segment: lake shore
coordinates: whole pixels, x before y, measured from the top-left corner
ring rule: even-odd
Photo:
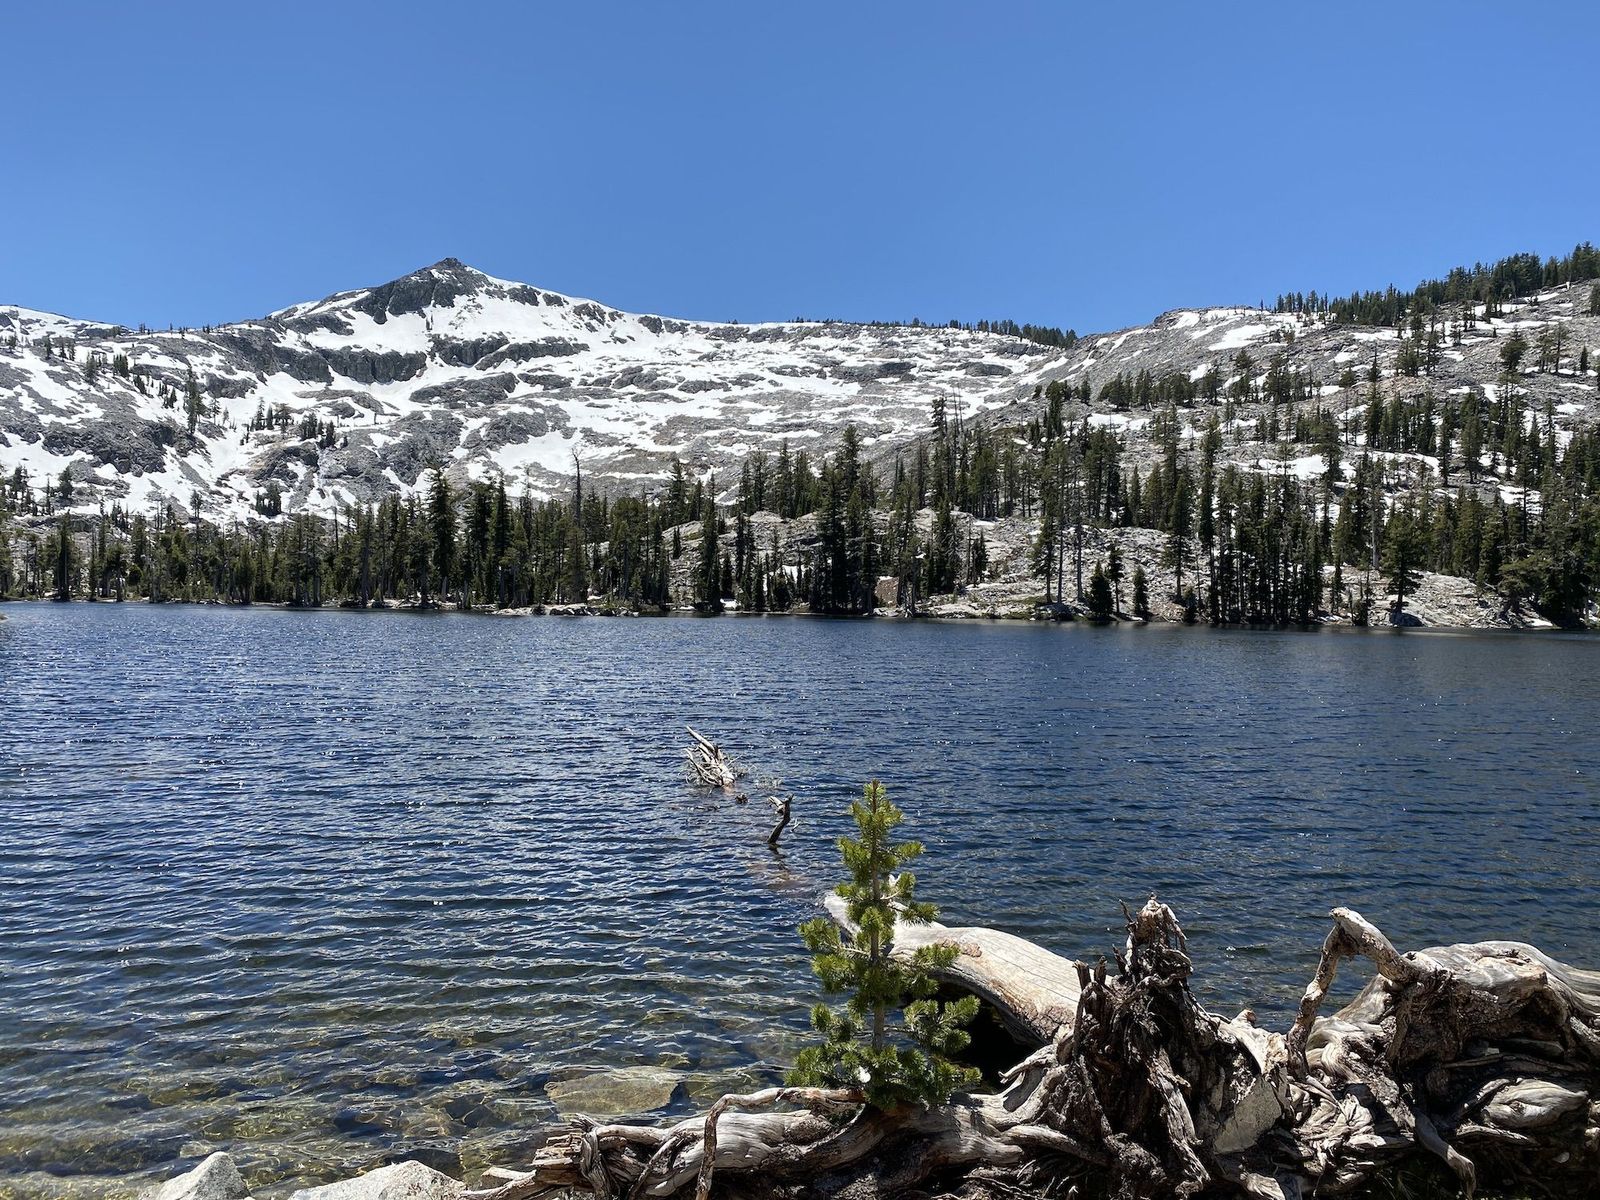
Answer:
[[[1035,595],[995,586],[944,597],[931,597],[914,612],[889,606],[861,616],[814,613],[802,606],[783,611],[742,611],[731,600],[722,613],[706,613],[687,605],[661,610],[636,609],[612,604],[597,596],[584,604],[557,604],[508,607],[464,606],[455,603],[377,602],[365,606],[347,602],[311,606],[277,602],[236,603],[218,600],[165,600],[74,597],[66,601],[40,597],[0,597],[0,605],[76,605],[227,608],[303,612],[355,612],[418,615],[451,614],[500,618],[563,617],[719,619],[802,618],[858,622],[882,621],[932,623],[1083,624],[1106,627],[1182,626],[1292,632],[1326,629],[1362,629],[1375,632],[1416,631],[1584,632],[1586,628],[1567,629],[1516,609],[1505,612],[1457,585],[1464,582],[1442,576],[1425,578],[1418,600],[1397,620],[1385,611],[1366,624],[1341,615],[1326,615],[1307,625],[1213,625],[1204,621],[1185,621],[1177,604],[1156,605],[1147,618],[1120,611],[1102,619],[1077,602],[1047,603]]]

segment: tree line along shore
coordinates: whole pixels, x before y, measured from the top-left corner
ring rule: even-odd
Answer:
[[[1414,314],[1390,369],[1347,367],[1334,385],[1245,349],[1205,372],[1046,384],[1015,421],[961,419],[934,396],[925,433],[890,456],[875,452],[851,425],[828,454],[789,449],[747,456],[732,483],[674,464],[666,482],[632,495],[585,487],[581,472],[566,496],[513,495],[503,478],[471,479],[441,462],[409,494],[289,514],[275,482],[257,496],[253,512],[224,519],[207,514],[203,497],[163,498],[140,512],[71,475],[39,483],[19,469],[0,483],[0,597],[528,610],[868,613],[1164,619],[1219,624],[1408,623],[1428,577],[1450,581],[1459,612],[1427,623],[1586,625],[1594,621],[1600,588],[1600,436],[1593,425],[1559,428],[1550,377],[1566,389],[1600,386],[1600,364],[1559,341],[1559,325],[1530,341],[1519,329],[1498,340],[1498,382],[1436,396],[1426,381],[1440,344],[1440,325]]]

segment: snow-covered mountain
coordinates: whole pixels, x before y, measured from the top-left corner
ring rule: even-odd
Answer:
[[[382,286],[349,292],[210,331],[139,332],[17,308],[0,308],[0,467],[8,477],[20,466],[38,488],[71,471],[79,506],[117,497],[139,509],[164,496],[216,518],[253,511],[255,500],[276,485],[284,510],[320,512],[415,487],[431,465],[442,462],[458,482],[501,477],[511,490],[550,494],[565,488],[579,459],[586,479],[610,490],[655,491],[677,457],[699,477],[716,472],[725,491],[744,456],[755,450],[827,450],[852,422],[870,453],[881,458],[927,429],[931,401],[941,395],[949,412],[993,426],[1022,423],[1038,413],[1037,389],[1054,380],[1091,385],[1092,405],[1071,404],[1070,418],[1119,427],[1133,462],[1153,455],[1154,406],[1106,403],[1101,390],[1115,376],[1203,376],[1214,370],[1231,386],[1239,350],[1310,380],[1310,399],[1359,424],[1361,388],[1340,388],[1339,377],[1377,365],[1395,395],[1495,394],[1502,336],[1562,330],[1561,367],[1520,380],[1528,411],[1550,413],[1563,432],[1592,419],[1600,405],[1594,369],[1582,371],[1581,348],[1600,348],[1600,319],[1589,315],[1589,284],[1557,288],[1450,332],[1429,371],[1410,379],[1395,375],[1404,333],[1241,307],[1172,311],[1141,327],[1086,337],[1066,351],[1003,335],[940,327],[833,323],[710,324],[639,315],[488,276],[449,258]],[[1247,469],[1321,473],[1326,464],[1306,446],[1293,460],[1257,439],[1266,401],[1238,406],[1226,456]],[[1202,402],[1179,416],[1189,442],[1216,409]],[[185,400],[191,374],[199,400],[192,434]]]
[[[649,489],[666,476],[674,455],[698,475],[733,467],[754,449],[824,449],[852,422],[868,445],[892,443],[925,426],[935,392],[969,414],[1026,396],[1057,354],[1028,340],[956,329],[826,323],[719,325],[624,313],[601,304],[493,278],[449,258],[382,286],[352,291],[209,331],[139,332],[17,308],[0,308],[0,468],[24,467],[37,487],[69,468],[75,479],[141,507],[160,494],[188,504],[197,494],[208,516],[247,511],[270,484],[279,485],[285,510],[319,510],[413,488],[431,464],[442,461],[459,480],[503,476],[510,488],[548,494],[564,486],[580,459],[585,478],[613,488]],[[190,435],[185,400],[192,371],[202,411]]]

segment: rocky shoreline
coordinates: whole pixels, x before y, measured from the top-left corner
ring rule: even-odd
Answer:
[[[1155,581],[1172,574],[1135,558],[1125,558],[1130,576],[1134,566],[1144,566],[1152,584],[1148,617],[1133,616],[1125,602],[1110,618],[1097,618],[1079,601],[1045,601],[1039,579],[999,579],[971,585],[959,592],[922,598],[914,612],[903,606],[886,606],[861,619],[946,622],[951,621],[1088,623],[1102,625],[1185,625],[1182,606],[1171,599],[1170,589],[1158,594]],[[1396,620],[1384,609],[1386,580],[1374,573],[1374,612],[1367,627],[1374,629],[1416,628],[1443,631],[1458,630],[1547,631],[1561,628],[1522,606],[1503,607],[1492,592],[1486,593],[1464,578],[1423,572],[1417,590],[1407,597],[1405,612]],[[430,604],[322,605],[321,610],[417,614],[449,613],[500,618],[554,617],[647,618],[703,618],[708,616],[687,605],[656,611],[625,607],[594,597],[590,602],[501,608]],[[742,611],[730,601],[721,618],[842,618],[812,612],[803,605],[786,611]],[[309,611],[304,605],[263,602],[239,606],[218,601],[162,600],[159,604]],[[1347,614],[1326,614],[1303,629],[1355,627],[1360,625]],[[149,599],[126,600],[74,598],[68,604],[152,605]],[[4,599],[0,604],[57,604],[61,601]],[[1248,626],[1253,629],[1302,627]]]
[[[454,1200],[467,1194],[467,1185],[415,1161],[404,1161],[375,1169],[357,1177],[297,1190],[289,1194],[288,1200]],[[253,1200],[231,1154],[216,1151],[189,1171],[139,1192],[137,1200]]]

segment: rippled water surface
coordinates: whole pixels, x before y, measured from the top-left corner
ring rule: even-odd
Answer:
[[[673,1109],[779,1071],[803,1033],[812,987],[794,929],[835,874],[830,845],[859,781],[881,775],[930,849],[918,875],[949,921],[1000,925],[1081,957],[1118,939],[1118,904],[1158,891],[1184,918],[1208,1001],[1282,1023],[1306,981],[1332,903],[1356,905],[1405,946],[1496,936],[1531,940],[1565,959],[1600,963],[1599,640],[1577,636],[1298,634],[764,619],[566,620],[142,607],[10,605],[0,631],[0,1196],[111,1195],[110,1177],[164,1174],[215,1148],[232,1148],[261,1195],[412,1155],[457,1173],[518,1159],[557,1113],[546,1086],[590,1067],[660,1066],[680,1078]],[[766,806],[695,797],[680,780],[683,722],[711,733],[798,798],[782,856],[766,851]]]

